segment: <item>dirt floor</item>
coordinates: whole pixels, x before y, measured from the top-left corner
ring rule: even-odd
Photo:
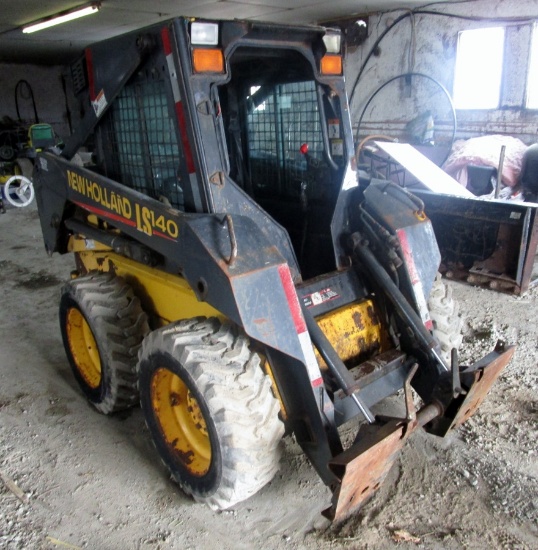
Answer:
[[[109,418],[96,413],[86,402],[77,388],[64,354],[57,318],[58,290],[73,268],[72,258],[45,255],[35,204],[23,209],[10,209],[0,216],[0,269],[2,285],[0,312],[0,549],[85,548],[103,550],[158,549],[284,549],[303,548],[388,549],[392,548],[461,549],[538,549],[538,348],[536,330],[538,315],[538,287],[519,298],[450,282],[467,320],[464,357],[478,358],[493,348],[498,337],[518,345],[517,354],[478,413],[454,434],[443,440],[418,432],[407,445],[381,490],[355,517],[338,526],[328,525],[319,512],[329,504],[330,495],[291,437],[285,438],[280,472],[272,482],[252,498],[228,511],[217,513],[188,499],[171,481],[154,450],[139,409]]]

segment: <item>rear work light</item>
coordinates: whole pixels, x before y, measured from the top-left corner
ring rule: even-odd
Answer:
[[[191,43],[194,45],[202,45],[209,46],[218,44],[218,24],[214,23],[198,22],[191,22]]]
[[[205,72],[220,73],[224,73],[224,60],[222,51],[219,49],[195,48],[197,49],[193,49],[193,63],[194,71],[198,73]]]
[[[336,54],[340,53],[341,43],[341,34],[332,34],[328,33],[323,36],[323,40],[327,53],[332,54]]]
[[[342,57],[339,55],[325,55],[321,60],[320,73],[326,75],[342,75]]]

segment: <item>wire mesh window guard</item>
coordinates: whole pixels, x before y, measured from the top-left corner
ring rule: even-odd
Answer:
[[[323,144],[315,83],[311,81],[281,84],[269,90],[264,90],[254,86],[250,90],[252,99],[257,97],[248,116],[248,143],[251,177],[255,190],[264,195],[264,190],[272,195],[276,193],[285,196],[297,196],[299,192],[298,182],[302,180],[307,169],[305,157],[300,153],[300,148],[303,143],[307,143],[311,157],[323,159]]]
[[[111,156],[113,176],[126,185],[154,198],[166,198],[175,208],[183,208],[182,191],[178,184],[178,172],[180,156],[173,120],[169,116],[164,80],[154,80],[144,82],[136,81],[126,86],[112,105],[108,121],[109,137],[113,152]]]

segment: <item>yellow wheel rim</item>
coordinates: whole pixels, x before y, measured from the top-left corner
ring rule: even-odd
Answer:
[[[208,472],[211,461],[211,446],[206,423],[198,402],[181,378],[167,369],[159,368],[154,373],[151,385],[151,397],[153,409],[167,444],[180,459],[183,464],[192,475],[203,476]]]
[[[101,384],[101,362],[95,338],[87,321],[77,308],[72,307],[67,311],[66,324],[67,335],[70,351],[78,371],[86,383],[90,388],[95,389]]]

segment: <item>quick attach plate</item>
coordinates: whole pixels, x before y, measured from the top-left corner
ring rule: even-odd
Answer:
[[[332,506],[323,512],[323,515],[332,521],[340,522],[356,512],[378,489],[383,482],[407,440],[419,425],[416,420],[410,422],[404,419],[392,419],[375,432],[333,459],[328,466],[338,478],[340,482],[333,494]]]
[[[515,351],[515,346],[506,347],[502,342],[498,342],[495,350],[476,363],[468,370],[461,373],[462,385],[468,388],[466,395],[456,409],[449,408],[443,417],[435,420],[432,426],[426,425],[425,429],[429,432],[442,437],[462,424],[472,416],[483,402],[487,394],[504,369],[510,361]]]

